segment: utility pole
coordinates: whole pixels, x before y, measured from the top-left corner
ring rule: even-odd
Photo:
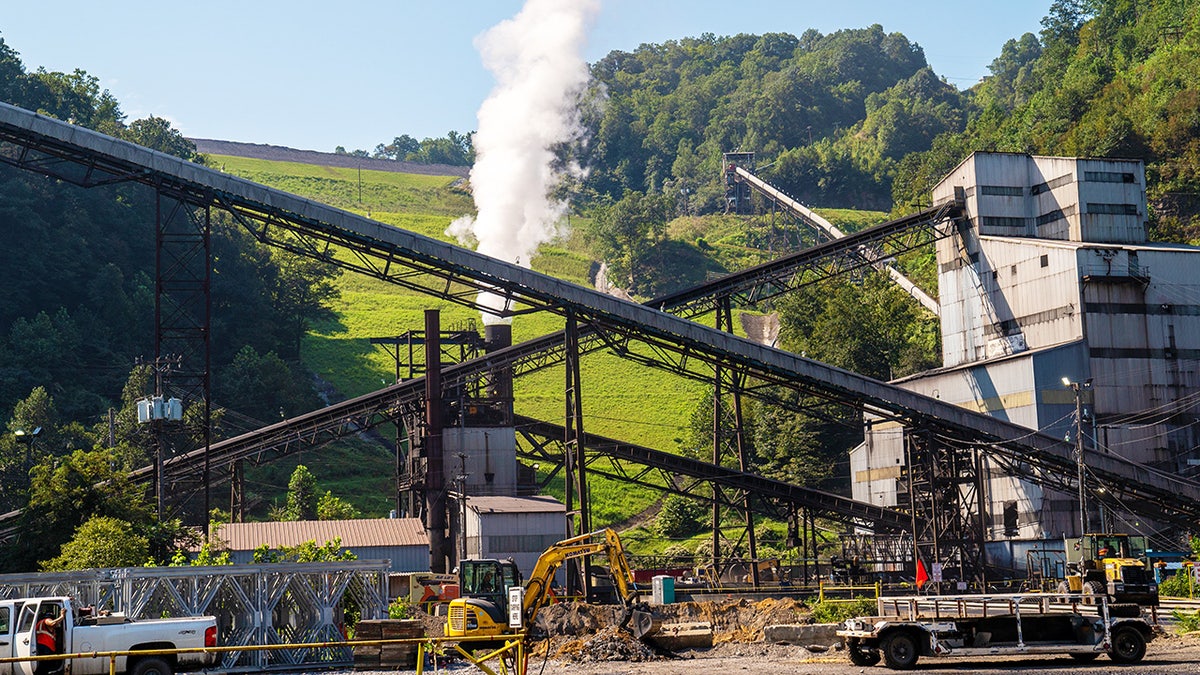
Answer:
[[[1083,389],[1091,387],[1092,379],[1087,379],[1084,383],[1074,382],[1063,376],[1062,382],[1073,390],[1076,405],[1075,424],[1076,439],[1075,437],[1078,492],[1078,498],[1080,510],[1080,536],[1087,534],[1089,530],[1089,526],[1086,502],[1084,450],[1083,419]]]
[[[459,568],[462,569],[462,561],[467,559],[468,555],[467,516],[467,503],[466,484],[468,476],[466,469],[467,454],[463,453],[457,453],[460,460],[460,473],[457,477],[459,491],[460,509],[461,553],[459,560]]]

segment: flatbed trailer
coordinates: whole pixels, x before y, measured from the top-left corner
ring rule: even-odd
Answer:
[[[1090,661],[1105,653],[1117,663],[1136,663],[1144,657],[1147,643],[1154,638],[1154,627],[1139,615],[1114,617],[1107,599],[1100,597],[1097,605],[1086,607],[1088,615],[1081,611],[1077,598],[1055,594],[882,597],[878,599],[877,616],[852,618],[836,633],[844,640],[850,660],[857,666],[872,666],[882,661],[893,670],[914,668],[920,656],[943,657],[1020,656],[1038,654],[1068,654],[1080,661]],[[1116,613],[1129,614],[1120,607]]]

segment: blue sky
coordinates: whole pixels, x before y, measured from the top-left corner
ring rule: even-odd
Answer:
[[[53,3],[9,3],[0,17],[0,35],[20,56],[27,70],[85,70],[118,98],[130,121],[153,114],[168,119],[187,136],[272,144],[326,151],[340,146],[370,150],[404,133],[420,139],[476,129],[476,111],[493,86],[472,43],[476,35],[520,10],[521,0],[366,1],[260,0],[191,2],[128,0],[116,4],[69,0]],[[640,44],[700,35],[781,32],[799,35],[810,27],[825,33],[879,23],[887,32],[900,32],[922,46],[934,72],[963,89],[981,79],[1006,40],[1037,30],[1052,0],[842,0],[836,3],[789,0],[604,0],[584,55],[590,63],[613,50],[631,51]]]

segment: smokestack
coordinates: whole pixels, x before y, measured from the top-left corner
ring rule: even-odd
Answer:
[[[487,397],[498,402],[504,417],[504,424],[511,424],[513,413],[513,389],[511,368],[505,367],[496,367],[488,374]],[[484,334],[485,340],[485,352],[489,354],[512,345],[512,333],[511,324],[503,323],[485,324]]]
[[[440,315],[438,309],[425,310],[425,335],[424,346],[426,365],[425,394],[426,416],[425,423],[424,454],[426,459],[425,496],[426,529],[429,537],[430,557],[430,572],[447,573],[446,523],[447,519],[442,437],[442,398],[440,348]]]

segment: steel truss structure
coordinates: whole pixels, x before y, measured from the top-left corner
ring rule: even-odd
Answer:
[[[155,356],[153,364],[156,396],[171,395],[200,405],[200,418],[196,434],[200,447],[207,448],[211,441],[211,345],[210,341],[212,252],[211,243],[211,209],[207,206],[198,209],[174,197],[167,191],[157,191],[155,205],[156,239]],[[174,444],[186,437],[182,434],[169,434],[164,430],[165,420],[152,420],[156,462],[155,490],[159,519],[168,519],[169,494],[177,493],[179,486],[168,487],[162,465],[167,456],[191,451],[192,447],[176,448]],[[185,493],[203,491],[202,513],[209,514],[209,470],[206,452],[202,470],[197,484]],[[207,530],[207,514],[204,522]]]
[[[785,522],[791,520],[793,511],[801,511],[874,532],[907,532],[912,525],[911,515],[894,509],[876,506],[830,493],[802,487],[741,470],[729,468],[588,433],[584,435],[589,473],[665,491],[694,499],[707,501],[713,499],[712,486],[720,487],[716,492],[722,507],[739,511],[748,506],[754,513]],[[535,461],[562,463],[564,428],[560,425],[522,416],[516,416],[516,431],[530,448],[521,450],[523,458]]]
[[[850,234],[708,282],[700,286],[660,297],[645,304],[687,318],[693,318],[713,311],[714,297],[728,298],[736,306],[751,306],[808,285],[850,272],[876,266],[880,260],[916,249],[953,234],[956,220],[962,215],[962,205],[952,202]]]
[[[917,555],[923,560],[943,564],[948,577],[985,587],[984,570],[984,496],[982,484],[981,457],[977,449],[957,447],[941,444],[931,433],[907,430],[905,434],[907,488],[914,520],[912,530]]]
[[[358,619],[387,618],[387,561],[341,561],[334,563],[278,563],[254,565],[98,569],[70,572],[0,575],[0,597],[9,598],[68,595],[82,603],[124,613],[132,619],[193,616],[216,616],[220,646],[254,646],[343,641],[348,612]],[[232,651],[225,653],[219,669],[226,672],[261,672],[268,669],[325,668],[349,668],[353,663],[351,648],[328,648]]]
[[[1020,468],[1036,481],[1052,481],[1074,471],[1073,450],[1062,441],[1001,420],[788,353],[768,348],[654,309],[630,303],[532,271],[266,187],[0,103],[0,161],[85,186],[125,181],[140,182],[198,207],[212,206],[228,211],[262,242],[484,311],[493,307],[477,300],[482,291],[504,301],[507,316],[536,311],[570,314],[580,323],[580,341],[593,340],[619,355],[712,382],[717,366],[737,369],[746,384],[742,394],[752,396],[773,386],[834,402],[983,449],[990,457],[1000,456],[999,463]],[[1148,517],[1193,526],[1200,517],[1200,484],[1092,450],[1085,457],[1098,481]],[[343,416],[339,422],[319,415],[299,417],[230,444],[261,451],[302,443],[339,429],[342,434],[352,423]],[[381,394],[354,400],[363,416],[395,416],[397,403],[390,387]],[[562,337],[552,336],[514,347],[529,363],[546,361],[548,354],[562,353]]]

